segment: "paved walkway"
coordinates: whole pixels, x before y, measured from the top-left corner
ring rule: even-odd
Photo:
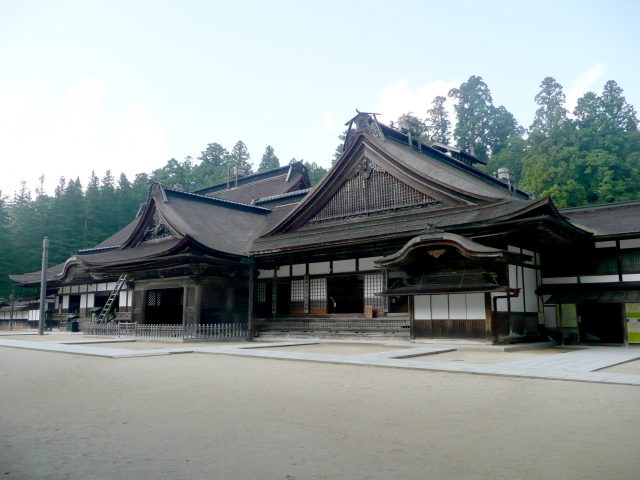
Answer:
[[[640,386],[640,375],[599,372],[605,368],[640,359],[640,348],[600,347],[587,347],[567,353],[493,365],[444,362],[429,362],[410,360],[414,357],[439,354],[458,350],[457,346],[437,345],[412,345],[412,348],[357,355],[334,355],[273,350],[274,347],[286,347],[319,344],[313,341],[300,341],[265,343],[246,343],[194,345],[189,347],[161,348],[138,350],[111,348],[101,348],[98,344],[133,341],[104,339],[57,342],[52,338],[52,342],[38,342],[1,338],[0,346],[62,353],[110,358],[129,358],[191,353],[234,355],[285,360],[400,368],[446,372],[563,380],[633,385]]]

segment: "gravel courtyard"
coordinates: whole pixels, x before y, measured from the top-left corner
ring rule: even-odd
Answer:
[[[520,478],[637,478],[638,430],[634,419],[640,394],[638,387],[329,364],[299,362],[220,355],[190,354],[116,360],[0,347],[0,463],[4,479],[169,478],[261,479]]]

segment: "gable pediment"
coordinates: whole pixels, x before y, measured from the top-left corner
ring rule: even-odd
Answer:
[[[391,174],[378,164],[365,155],[357,164],[342,185],[305,224],[311,225],[348,219],[416,209],[438,209],[447,207],[445,203],[407,184]]]

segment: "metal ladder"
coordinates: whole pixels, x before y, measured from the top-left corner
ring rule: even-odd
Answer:
[[[126,274],[122,274],[119,278],[114,289],[112,291],[105,305],[101,311],[97,319],[97,323],[101,323],[107,317],[111,310],[116,297],[119,293],[126,280]]]

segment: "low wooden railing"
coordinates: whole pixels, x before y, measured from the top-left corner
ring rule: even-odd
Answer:
[[[182,325],[140,325],[136,323],[121,323],[99,324],[85,323],[83,333],[87,335],[116,336],[130,336],[142,338],[189,339],[242,338],[247,336],[247,326],[243,323],[200,325],[187,325],[183,327]]]
[[[301,320],[299,321],[265,321],[261,326],[261,331],[280,332],[294,331],[297,332],[339,332],[362,333],[376,332],[381,333],[392,333],[409,332],[410,325],[408,320],[394,320],[376,321],[372,320],[330,321]]]

